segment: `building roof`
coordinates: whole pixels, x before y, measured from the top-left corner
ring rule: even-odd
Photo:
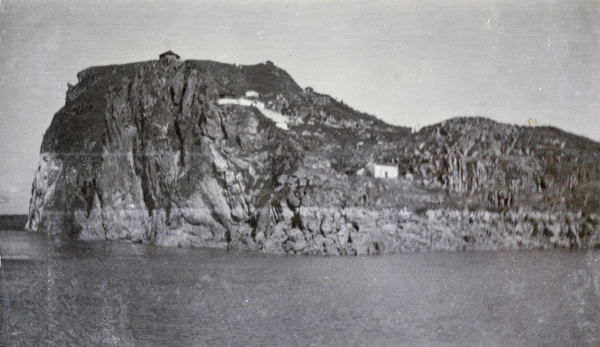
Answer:
[[[170,50],[168,51],[163,53],[159,55],[159,58],[162,59],[165,57],[172,56],[176,57],[178,60],[180,57],[180,56]]]
[[[373,164],[377,165],[375,166],[386,167],[396,167],[397,169],[398,165],[394,163],[382,163],[378,162]]]

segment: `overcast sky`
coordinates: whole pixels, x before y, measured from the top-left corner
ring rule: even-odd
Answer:
[[[409,126],[432,124],[459,115],[480,115],[504,122],[524,125],[532,116],[542,125],[550,125],[600,141],[600,2],[596,0],[432,1],[284,1],[276,0],[234,1],[155,1],[0,0],[0,213],[26,213],[41,141],[54,113],[63,107],[67,82],[75,83],[77,72],[89,66],[115,64],[156,59],[158,54],[170,49],[187,59],[206,59],[239,64],[253,64],[270,60],[290,73],[297,83],[331,95],[357,109],[374,115],[390,123]]]

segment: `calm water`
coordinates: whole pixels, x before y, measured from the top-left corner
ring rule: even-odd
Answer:
[[[0,232],[0,247],[4,256],[0,273],[0,346],[60,346],[105,345],[109,346],[290,345],[491,346],[495,345],[516,346],[596,346],[600,345],[600,251],[569,252],[565,251],[481,253],[437,253],[368,257],[318,257],[267,255],[217,250],[164,248],[121,242],[57,242],[40,235],[21,232]],[[29,260],[13,258],[28,253]]]

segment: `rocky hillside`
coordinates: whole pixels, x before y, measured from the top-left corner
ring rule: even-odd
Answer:
[[[54,117],[42,143],[39,167],[33,184],[28,229],[88,239],[123,239],[167,245],[245,248],[274,252],[332,254],[374,254],[435,249],[498,249],[560,247],[593,247],[600,244],[600,191],[599,144],[552,128],[510,126],[479,118],[458,118],[411,133],[408,128],[392,126],[329,97],[298,86],[287,73],[269,62],[250,66],[238,66],[208,61],[182,61],[171,58],[132,64],[90,68],[78,73],[78,83],[68,89],[65,105]],[[401,178],[390,180],[355,175],[356,171],[370,162],[397,163]],[[266,108],[219,103],[220,98],[241,98],[252,89]],[[267,116],[270,112],[288,120],[283,129]]]
[[[589,212],[599,212],[598,195],[581,198],[582,191],[598,190],[600,179],[600,144],[582,137],[575,136],[551,127],[529,127],[500,124],[484,118],[457,118],[422,129],[404,142],[402,152],[393,152],[389,155],[397,154],[403,170],[423,179],[423,186],[444,189],[454,193],[470,196],[472,201],[470,207],[500,210],[513,207],[527,207],[537,210],[581,210]]]

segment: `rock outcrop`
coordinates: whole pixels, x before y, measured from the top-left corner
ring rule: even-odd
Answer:
[[[599,235],[600,170],[596,159],[600,150],[598,143],[545,129],[554,134],[549,143],[537,142],[538,148],[524,141],[522,128],[479,119],[461,119],[429,127],[415,134],[354,110],[328,96],[301,89],[286,72],[271,64],[237,66],[207,61],[162,60],[123,65],[90,68],[78,74],[78,84],[68,88],[65,106],[55,115],[42,143],[39,166],[33,185],[27,228],[63,236],[73,236],[89,240],[124,239],[170,246],[217,247],[306,254],[379,254],[408,251],[572,247],[594,247],[600,244]],[[289,130],[281,129],[255,107],[218,103],[222,95],[242,97],[248,89],[258,92],[267,109],[289,118]],[[373,159],[397,162],[406,178],[392,181],[353,176],[353,172]],[[556,202],[549,202],[550,191],[564,195]]]
[[[211,71],[212,64],[186,63],[170,60],[115,67],[93,68],[80,73],[78,85],[70,88],[66,106],[57,114],[44,139],[39,169],[34,182],[28,227],[53,233],[69,232],[85,239],[127,239],[153,242],[163,245],[188,245],[224,247],[233,235],[246,233],[260,195],[272,179],[272,169],[286,160],[280,160],[285,147],[294,145],[254,108],[217,105],[219,94],[225,87]],[[102,88],[103,97],[79,101]]]

